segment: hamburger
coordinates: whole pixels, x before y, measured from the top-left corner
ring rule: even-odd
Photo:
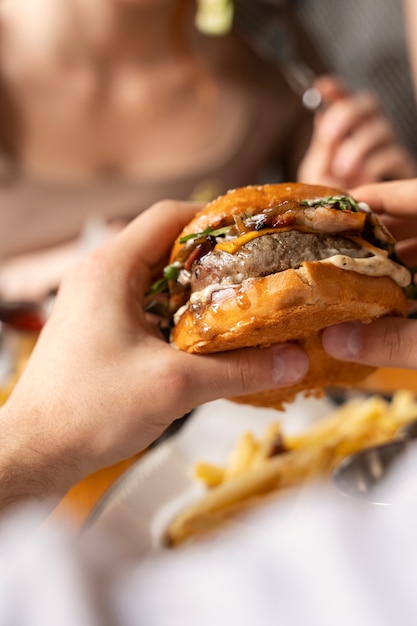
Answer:
[[[164,272],[169,291],[169,309],[173,322],[170,339],[179,349],[198,354],[218,352],[254,346],[269,346],[274,343],[297,342],[308,352],[311,367],[303,382],[290,387],[234,398],[238,402],[280,408],[301,392],[316,396],[326,387],[354,385],[371,373],[373,368],[357,364],[335,361],[323,351],[319,331],[336,323],[357,320],[368,322],[385,315],[405,316],[407,307],[404,289],[410,282],[410,272],[394,258],[394,239],[370,208],[339,189],[298,183],[283,183],[239,188],[231,191],[211,202],[192,219],[174,243],[169,265]]]

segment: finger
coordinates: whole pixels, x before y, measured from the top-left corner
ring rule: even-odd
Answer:
[[[374,115],[379,112],[379,107],[374,97],[369,92],[360,92],[360,93],[340,99],[330,106],[323,115],[320,134],[322,140],[333,145],[352,132],[363,122],[364,118]]]
[[[378,367],[388,367],[417,368],[417,321],[397,318],[383,318],[368,324],[362,324],[358,322],[350,322],[327,328],[323,333],[322,340],[325,351],[331,356],[337,359],[361,363]]]
[[[316,118],[315,122],[313,135],[308,149],[305,156],[302,161],[298,170],[297,175],[298,179],[306,183],[310,182],[313,183],[320,181],[322,185],[328,183],[330,187],[333,182],[330,172],[330,167],[333,157],[333,147],[328,143],[321,140],[320,126],[322,122],[320,118]]]
[[[414,161],[403,148],[398,144],[390,144],[375,150],[367,155],[360,169],[360,180],[367,181],[381,181],[389,179],[404,178],[411,177],[415,172],[415,166]]]
[[[399,258],[405,264],[410,267],[417,265],[417,237],[399,242],[396,246],[396,252]]]
[[[351,190],[352,195],[358,200],[363,201],[370,205],[373,210],[377,212],[399,217],[404,216],[413,216],[417,215],[417,178],[407,180],[393,181],[382,183],[364,185]]]
[[[70,300],[77,283],[89,284],[89,299],[96,298],[99,302],[104,288],[112,293],[112,298],[119,302],[121,298],[136,310],[148,289],[153,278],[155,266],[163,267],[163,261],[167,262],[170,250],[175,239],[184,226],[195,214],[197,210],[201,208],[200,204],[172,201],[167,200],[157,203],[134,220],[109,242],[86,257],[80,265],[66,274],[65,279],[61,281],[61,293],[60,302],[64,302],[65,293]]]
[[[391,216],[385,214],[380,216],[385,225],[395,238],[399,241],[405,240],[409,238],[417,237],[417,212],[414,217],[409,216],[400,218]]]
[[[315,184],[318,180],[322,185],[335,186],[333,178],[330,173],[330,167],[332,156],[332,151],[328,144],[316,141],[311,146],[300,166],[297,173],[297,179],[306,183],[310,183]]]
[[[296,344],[281,344],[266,348],[250,348],[223,353],[200,355],[195,355],[174,351],[172,357],[172,368],[167,364],[174,377],[174,381],[169,385],[169,390],[177,396],[170,400],[175,403],[187,401],[191,407],[220,398],[224,398],[255,393],[294,384],[302,380],[308,371],[309,363],[307,354]]]
[[[362,171],[367,160],[377,151],[391,144],[395,140],[392,129],[385,119],[381,117],[376,117],[369,120],[352,133],[336,148],[332,164],[332,171],[335,176],[341,178],[347,178],[355,176]],[[372,180],[380,180],[379,176],[378,178]]]
[[[115,239],[111,244],[109,253],[122,271],[128,272],[135,271],[139,263],[151,267],[159,264],[168,254],[175,239],[184,227],[201,207],[201,204],[165,200],[154,205],[129,224]]]
[[[348,87],[341,77],[333,75],[323,75],[314,80],[314,87],[319,90],[322,97],[323,102],[328,105],[345,96],[349,93]]]

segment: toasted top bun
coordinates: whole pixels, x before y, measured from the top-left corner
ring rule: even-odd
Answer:
[[[194,353],[209,353],[254,346],[269,346],[274,343],[297,341],[307,350],[310,358],[310,371],[299,385],[234,399],[239,402],[282,408],[284,403],[292,401],[297,393],[317,394],[326,386],[352,386],[371,373],[374,368],[332,360],[322,349],[319,334],[322,329],[337,323],[355,320],[368,322],[385,315],[406,315],[406,299],[403,291],[390,276],[375,277],[344,269],[324,261],[303,262],[298,269],[290,269],[259,278],[248,278],[239,285],[227,287],[214,291],[208,301],[195,304],[185,309],[173,331],[171,339],[179,349]],[[297,184],[280,184],[241,188],[230,192],[207,205],[186,227],[181,235],[202,231],[208,226],[216,228],[227,214],[240,213],[246,209],[271,207],[284,200],[299,200],[345,194],[341,190],[320,186]],[[171,253],[174,260],[181,247],[177,240]]]

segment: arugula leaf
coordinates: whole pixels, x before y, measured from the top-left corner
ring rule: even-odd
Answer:
[[[160,278],[152,284],[149,290],[146,294],[147,296],[152,294],[164,292],[167,288],[167,282],[165,278]]]
[[[180,269],[178,265],[174,263],[165,267],[163,271],[163,277],[155,281],[151,286],[149,290],[146,295],[152,295],[150,294],[160,293],[164,292],[168,290],[168,280],[177,280]]]
[[[212,236],[217,237],[226,234],[230,230],[231,226],[230,225],[216,229],[212,229],[209,225],[205,230],[198,233],[192,233],[184,236],[179,239],[179,243],[181,244],[185,243],[190,240],[195,239],[206,236]]]
[[[166,280],[175,280],[178,278],[179,272],[180,269],[178,265],[174,263],[165,267],[163,271],[163,275]]]
[[[406,267],[410,271],[411,275],[411,283],[404,290],[406,296],[408,300],[413,300],[417,301],[417,286],[415,282],[416,277],[417,273],[417,266],[409,266],[404,263],[398,258],[396,254],[392,255],[392,256],[396,262]]]
[[[360,210],[358,203],[350,196],[339,195],[337,196],[329,196],[324,198],[320,198],[302,201],[301,204],[305,206],[313,207],[322,206],[329,206],[335,209],[340,210],[347,210],[355,212],[359,212]]]
[[[406,297],[409,300],[417,300],[417,285],[413,284],[410,284],[404,289]]]

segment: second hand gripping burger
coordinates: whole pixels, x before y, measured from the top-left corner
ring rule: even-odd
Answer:
[[[310,369],[303,382],[290,387],[234,398],[238,402],[283,409],[283,403],[292,401],[298,392],[318,395],[325,386],[353,386],[373,371],[371,367],[337,361],[329,357],[321,347],[320,331],[333,324],[354,320],[368,322],[385,315],[405,315],[407,307],[404,289],[410,282],[410,272],[391,258],[394,250],[394,239],[367,205],[358,202],[338,189],[298,183],[283,183],[274,185],[251,186],[233,190],[211,202],[185,227],[173,247],[169,266],[165,268],[163,284],[168,284],[170,313],[174,324],[170,339],[178,348],[193,353],[211,353],[253,346],[268,346],[274,343],[297,342],[309,353]]]

